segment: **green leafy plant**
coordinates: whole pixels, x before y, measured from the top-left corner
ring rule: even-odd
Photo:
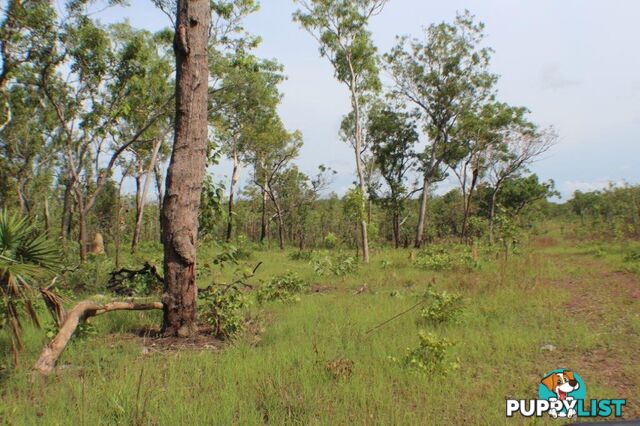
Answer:
[[[381,259],[381,265],[382,269],[388,269],[392,267],[393,266],[393,262],[392,261],[383,259],[382,261]]]
[[[295,250],[297,251],[294,251],[289,254],[289,258],[292,260],[299,261],[304,261],[308,262],[312,260],[313,258],[313,252],[309,251],[299,250]]]
[[[448,350],[454,344],[445,338],[439,337],[434,334],[420,330],[418,336],[420,341],[418,347],[411,349],[407,349],[407,353],[402,361],[402,365],[408,368],[416,369],[418,371],[425,374],[445,374],[452,368],[457,368],[457,363],[445,363]]]
[[[631,249],[625,253],[624,260],[626,262],[640,262],[640,247],[636,247]]]
[[[463,297],[459,294],[452,294],[445,291],[441,292],[436,292],[430,287],[423,297],[427,305],[420,310],[418,322],[436,326],[446,323],[457,322],[463,310]]]
[[[330,232],[324,237],[323,243],[325,248],[329,249],[333,249],[337,247],[339,243],[338,237],[337,237],[334,233]]]
[[[322,255],[312,259],[311,265],[316,275],[321,276],[332,274],[338,277],[343,277],[357,271],[359,266],[357,259],[352,256],[345,256],[331,257],[328,255]]]
[[[20,315],[25,312],[35,325],[39,325],[38,317],[32,301],[36,295],[33,286],[47,275],[54,273],[59,267],[61,257],[56,245],[46,238],[45,234],[39,232],[24,218],[20,218],[14,215],[10,215],[5,211],[0,211],[0,303],[3,307],[0,326],[9,328],[12,336],[11,345],[14,355],[22,346]]]
[[[199,292],[200,303],[199,308],[200,316],[205,322],[211,326],[214,334],[219,337],[224,338],[229,338],[243,329],[243,312],[249,305],[247,297],[237,285],[232,285],[224,287],[218,286],[208,288]]]
[[[286,274],[273,277],[273,278],[262,285],[258,291],[257,296],[258,302],[275,301],[289,302],[299,300],[298,294],[302,292],[308,287],[308,283],[302,279],[295,273],[288,272]]]
[[[358,268],[358,263],[357,259],[351,256],[341,258],[334,260],[334,265],[332,271],[336,276],[341,277],[351,274],[356,272]]]
[[[461,250],[455,247],[432,247],[421,250],[416,257],[414,263],[418,268],[436,271],[440,271],[462,269],[472,269],[475,264],[470,253],[466,248]]]
[[[323,276],[327,275],[331,272],[333,265],[331,258],[326,255],[315,257],[310,262],[315,274],[319,276]]]

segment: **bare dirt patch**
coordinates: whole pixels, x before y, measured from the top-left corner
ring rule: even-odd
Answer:
[[[205,350],[218,351],[224,346],[225,341],[215,336],[210,327],[202,326],[198,328],[198,333],[188,338],[181,338],[170,336],[163,336],[159,328],[150,328],[142,329],[130,335],[130,338],[139,342],[142,348],[142,352],[146,354],[152,352],[168,351],[187,350]],[[122,338],[122,335],[117,335],[118,340]]]
[[[611,324],[623,325],[631,315],[637,312],[640,295],[640,281],[634,274],[616,270],[610,265],[596,259],[581,256],[562,255],[555,257],[554,261],[574,265],[578,264],[584,273],[547,283],[548,285],[568,290],[572,296],[566,307],[567,314],[577,322],[585,322],[601,333],[611,334]],[[554,353],[554,358],[561,363],[579,365],[582,373],[616,390],[616,397],[627,397],[627,405],[624,411],[624,418],[640,418],[640,401],[637,396],[637,391],[640,387],[640,377],[634,374],[630,368],[634,358],[640,351],[640,343],[637,335],[632,335],[633,330],[622,326],[616,333],[616,344],[606,348],[596,348],[581,353],[561,354]]]

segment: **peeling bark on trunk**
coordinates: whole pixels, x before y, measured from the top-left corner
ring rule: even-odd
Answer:
[[[174,48],[176,59],[176,115],[174,144],[166,181],[166,191],[162,212],[164,255],[164,302],[163,331],[165,335],[187,337],[196,332],[196,306],[197,298],[196,275],[196,253],[200,197],[205,169],[208,134],[208,113],[207,109],[208,81],[207,47],[210,19],[210,2],[206,0],[178,0]]]

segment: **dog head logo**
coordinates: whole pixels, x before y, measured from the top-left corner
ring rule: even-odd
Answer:
[[[580,385],[576,379],[574,373],[568,370],[561,370],[561,371],[549,374],[541,382],[549,391],[554,392],[559,400],[566,400],[569,394],[579,389]]]
[[[586,396],[586,388],[583,381],[578,374],[573,371],[565,369],[559,369],[551,372],[544,376],[539,385],[539,398],[551,401],[565,401],[570,402],[576,400],[584,400]],[[565,409],[558,411],[550,409],[549,414],[553,417],[573,417],[576,413],[574,409]]]

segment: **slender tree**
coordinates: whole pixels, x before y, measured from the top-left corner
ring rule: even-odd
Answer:
[[[378,90],[380,85],[376,49],[372,42],[367,26],[371,17],[381,12],[387,0],[294,0],[301,7],[294,15],[294,20],[301,24],[320,44],[320,54],[328,59],[334,67],[335,77],[349,88],[354,124],[353,144],[360,194],[367,195],[364,166],[362,160],[362,103],[367,93]],[[369,248],[366,217],[363,215],[360,225],[363,262],[369,263]]]
[[[558,136],[553,128],[538,129],[526,122],[517,122],[504,128],[501,133],[502,143],[493,146],[488,153],[487,164],[487,179],[490,189],[489,219],[490,223],[490,240],[493,244],[494,236],[494,224],[498,197],[506,182],[517,177],[526,170],[528,166],[551,148],[557,141]]]
[[[381,175],[385,182],[389,192],[381,198],[382,206],[390,212],[394,243],[397,249],[400,244],[400,228],[407,198],[413,193],[407,187],[408,175],[415,165],[416,159],[414,148],[419,139],[416,127],[409,114],[398,112],[385,107],[373,110],[369,115],[368,129],[367,133],[372,145],[372,150]]]
[[[432,25],[425,30],[425,41],[400,37],[398,44],[385,57],[387,67],[394,81],[393,93],[403,98],[415,106],[422,120],[428,142],[419,157],[423,183],[415,241],[416,248],[422,245],[430,186],[446,177],[443,169],[447,162],[458,151],[457,140],[451,137],[459,118],[464,114],[475,109],[487,99],[491,97],[495,76],[488,72],[490,49],[481,47],[484,25],[476,22],[469,12],[457,15],[454,24],[444,23]]]

